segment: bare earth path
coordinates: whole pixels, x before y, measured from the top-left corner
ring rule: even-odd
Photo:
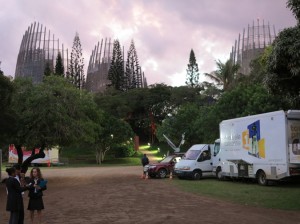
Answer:
[[[300,223],[300,213],[258,208],[247,206],[234,204],[189,193],[182,192],[169,182],[173,180],[166,179],[164,180],[154,179],[144,180],[140,179],[141,167],[91,167],[89,168],[53,168],[43,169],[43,173],[48,182],[48,190],[45,192],[44,201],[46,208],[44,212],[44,223],[51,224],[59,224],[68,223],[72,224],[127,223],[183,223],[220,223],[224,224],[247,223],[255,224],[266,223],[274,224],[281,223]],[[0,224],[4,224],[8,223],[8,214],[5,210],[6,198],[6,194],[4,185],[0,183]],[[24,203],[27,208],[28,201],[27,194],[24,195]],[[29,223],[28,215],[26,210],[26,216],[25,223]]]

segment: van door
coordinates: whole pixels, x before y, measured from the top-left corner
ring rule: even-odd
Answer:
[[[197,160],[198,168],[202,170],[202,176],[211,176],[212,174],[212,169],[213,169],[211,157],[211,153],[210,146],[207,147],[209,148],[203,151],[202,151],[198,159]]]
[[[221,156],[219,152],[220,152],[220,140],[216,140],[214,146],[213,151],[212,149],[213,153],[212,151],[213,155],[212,160],[214,169],[218,166],[221,160],[220,156]]]
[[[288,139],[289,157],[290,163],[297,164],[299,164],[300,162],[300,120],[298,120],[288,119]]]

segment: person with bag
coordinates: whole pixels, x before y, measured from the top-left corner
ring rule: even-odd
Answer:
[[[30,213],[31,222],[34,223],[34,212],[37,211],[38,223],[41,223],[42,219],[42,210],[44,209],[43,196],[43,191],[47,189],[46,183],[48,183],[42,177],[42,176],[41,172],[39,168],[32,168],[31,173],[30,171],[29,195],[28,193],[29,198],[28,209]]]

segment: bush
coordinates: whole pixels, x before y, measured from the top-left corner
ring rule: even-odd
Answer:
[[[118,146],[114,148],[115,153],[115,157],[118,158],[130,157],[134,155],[135,154],[135,150],[132,147],[128,146]]]

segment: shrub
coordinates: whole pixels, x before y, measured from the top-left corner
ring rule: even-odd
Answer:
[[[118,158],[130,157],[134,155],[135,153],[135,149],[134,151],[133,147],[127,146],[122,145],[124,146],[118,146],[114,148],[115,153],[115,157]]]

